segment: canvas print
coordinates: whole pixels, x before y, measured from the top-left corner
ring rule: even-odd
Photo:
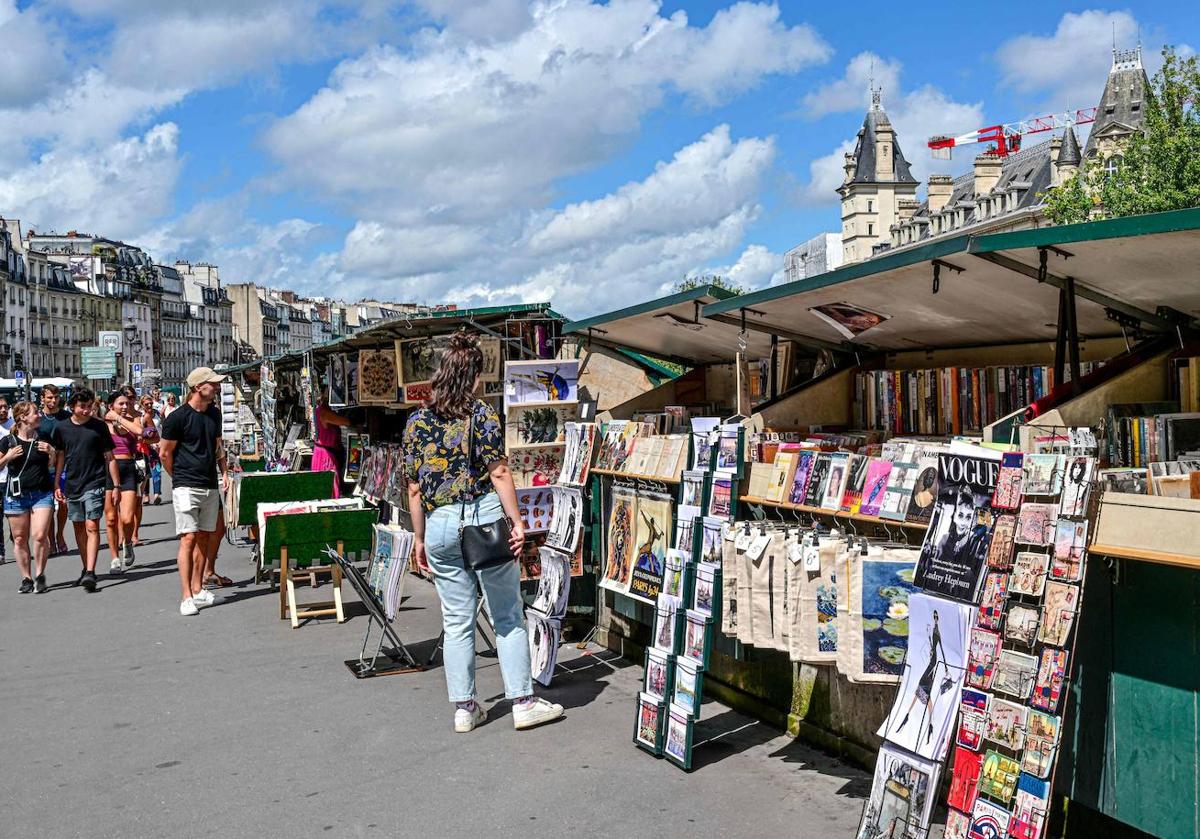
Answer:
[[[925,593],[914,593],[909,598],[909,649],[900,688],[892,708],[878,733],[882,737],[929,760],[939,760],[944,756],[951,734],[951,725],[958,707],[963,678],[967,662],[967,641],[973,616],[972,607],[938,598]]]
[[[547,487],[529,487],[516,490],[518,511],[527,535],[543,533],[548,530],[553,509],[553,491]]]
[[[1050,577],[1057,580],[1075,582],[1082,578],[1083,564],[1088,533],[1088,520],[1074,521],[1062,518],[1056,524],[1053,557],[1050,568]]]
[[[523,407],[517,406],[509,411],[505,419],[505,444],[507,449],[536,446],[560,445],[566,442],[566,424],[576,419],[576,407]]]
[[[919,524],[929,524],[938,498],[938,473],[939,465],[937,456],[921,457],[918,463],[918,469],[905,518],[909,522]]]
[[[915,579],[916,585],[926,591],[966,602],[976,602],[987,558],[992,522],[990,503],[995,487],[999,466],[999,461],[943,452],[938,455],[938,500],[922,546]]]
[[[987,563],[990,568],[1004,570],[1011,568],[1015,543],[1016,515],[1003,513],[995,516],[988,552]]]
[[[1023,461],[1024,469],[1024,494],[1035,496],[1058,496],[1061,490],[1063,477],[1062,464],[1063,456],[1058,454],[1026,454]]]
[[[693,721],[690,715],[673,706],[668,706],[663,752],[665,757],[685,769],[691,769],[692,751],[692,737]]]
[[[976,622],[977,626],[993,630],[999,629],[1003,621],[1005,606],[1007,601],[1009,573],[1004,572],[990,572],[986,574]]]
[[[675,679],[671,702],[676,707],[694,718],[699,716],[701,697],[701,688],[703,676],[702,669],[699,662],[680,655],[675,662]]]
[[[638,698],[638,717],[635,730],[634,740],[637,745],[656,755],[662,752],[662,726],[665,715],[664,711],[665,706],[660,696],[655,696],[647,692],[642,692]]]
[[[635,555],[634,532],[637,509],[637,497],[634,491],[620,487],[612,487],[610,513],[607,529],[605,568],[600,586],[622,592],[628,592]]]
[[[954,749],[950,788],[947,798],[948,807],[967,812],[972,811],[978,792],[978,783],[982,767],[983,755],[957,745]]]
[[[1025,595],[1039,598],[1043,592],[1049,565],[1049,555],[1042,553],[1026,551],[1019,551],[1016,555],[1012,572],[1009,583],[1009,594]]]
[[[500,338],[485,336],[478,339],[478,346],[483,355],[483,364],[480,376],[480,381],[486,383],[496,382],[500,381],[503,362],[502,342]]]
[[[1053,542],[1058,511],[1058,506],[1054,504],[1026,502],[1022,505],[1018,519],[1015,541],[1021,544],[1043,546],[1049,545]]]
[[[570,556],[548,547],[543,547],[539,552],[540,566],[541,572],[535,596],[531,607],[547,617],[560,618],[565,616],[569,597],[571,572],[570,563]]]
[[[998,474],[996,490],[993,499],[993,506],[1000,509],[1015,510],[1019,508],[1023,496],[1024,474],[1023,461],[1025,456],[1021,453],[1006,453],[1002,455],[1000,469]]]
[[[643,683],[643,692],[657,701],[665,702],[669,693],[673,687],[673,659],[666,653],[652,647],[647,649],[645,661],[645,671]]]
[[[1014,839],[1039,839],[1043,836],[1049,803],[1049,783],[1022,772],[1018,780],[1011,818],[1008,827],[1008,836]]]
[[[653,603],[662,589],[669,536],[672,532],[673,525],[671,517],[673,504],[670,497],[659,493],[639,492],[637,500],[637,515],[634,542],[634,562],[628,594]]]
[[[872,458],[869,464],[865,483],[862,495],[862,504],[859,512],[868,516],[879,516],[892,467],[892,462],[878,458]]]
[[[903,674],[905,657],[909,646],[909,600],[917,590],[913,584],[914,562],[885,558],[879,560],[864,558],[860,564],[861,592],[859,603],[861,618],[861,674],[855,674],[860,681],[880,681],[897,679]]]
[[[984,799],[977,799],[972,812],[971,821],[967,835],[968,839],[1004,839],[1007,835],[1010,816],[1008,811]],[[985,772],[987,767],[985,759]],[[993,753],[989,753],[989,758]]]
[[[958,732],[956,738],[957,745],[976,751],[980,748],[986,724],[988,709],[990,702],[990,694],[964,686],[961,695]]]
[[[359,402],[363,404],[390,404],[398,401],[398,384],[395,352],[387,350],[370,350],[364,349],[359,351],[358,374]]]
[[[1021,763],[1021,770],[1040,778],[1048,778],[1054,763],[1059,740],[1060,718],[1031,708],[1027,716],[1026,741]]]
[[[1038,663],[1034,656],[1003,648],[996,662],[995,671],[991,686],[993,691],[1025,700],[1029,698],[1035,681]]]
[[[1027,709],[1022,705],[997,697],[990,704],[984,733],[985,740],[995,743],[1011,751],[1019,751],[1024,747]]]
[[[1005,639],[1019,645],[1027,647],[1032,647],[1036,639],[1040,618],[1040,612],[1037,608],[1019,604],[1012,604],[1009,608],[1005,619],[1004,632]]]
[[[1069,517],[1081,517],[1086,515],[1087,511],[1095,459],[1087,456],[1067,456],[1062,493],[1060,501],[1060,514]]]
[[[702,666],[707,666],[712,634],[712,621],[708,615],[691,610],[687,610],[684,623],[683,656],[694,660]]]
[[[653,646],[664,653],[673,654],[677,652],[680,611],[680,602],[661,595],[655,609],[655,618]]]
[[[940,764],[909,754],[885,742],[879,749],[870,795],[855,839],[924,839],[927,833],[938,783]]]
[[[980,628],[973,628],[970,634],[966,682],[973,687],[985,690],[990,688],[994,679],[995,669],[1001,645],[1000,633]]]
[[[510,411],[513,406],[545,403],[562,403],[578,401],[578,382],[579,360],[548,359],[537,361],[509,361],[505,367],[505,411]]]
[[[1057,711],[1067,671],[1068,651],[1047,646],[1041,651],[1036,680],[1030,699],[1030,705],[1040,710],[1050,712]]]
[[[1079,587],[1073,584],[1051,581],[1046,583],[1042,622],[1037,639],[1053,646],[1064,647],[1070,635],[1078,608]]]
[[[526,614],[532,675],[535,681],[544,686],[550,686],[556,664],[561,635],[561,619],[545,617],[531,609],[527,609]]]

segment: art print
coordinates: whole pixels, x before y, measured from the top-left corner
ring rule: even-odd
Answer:
[[[666,652],[653,648],[648,648],[646,652],[645,669],[643,684],[644,693],[659,702],[665,702],[667,697],[673,686],[673,660]]]
[[[1004,632],[1005,639],[1021,646],[1030,647],[1034,645],[1040,620],[1040,612],[1037,608],[1019,604],[1014,604],[1009,607],[1005,621]]]
[[[830,453],[820,452],[815,455],[810,475],[803,504],[806,506],[817,507],[821,506],[827,483],[828,485],[832,457]]]
[[[1005,606],[1007,601],[1009,573],[1004,572],[990,572],[986,574],[976,624],[978,626],[994,630],[999,629],[1003,621]]]
[[[970,813],[977,797],[979,776],[981,774],[983,755],[957,745],[954,750],[950,789],[947,798],[948,807]]]
[[[740,475],[741,461],[741,455],[740,446],[742,438],[740,425],[726,425],[721,427],[718,439],[716,455],[716,469]]]
[[[869,465],[865,484],[863,490],[860,512],[867,516],[879,516],[892,467],[892,462],[877,458],[872,458]]]
[[[893,839],[923,839],[927,834],[938,783],[939,764],[904,752],[885,742],[879,749],[870,795],[855,839],[879,839],[884,836]]]
[[[693,609],[698,613],[711,618],[717,610],[721,595],[721,587],[722,571],[720,566],[709,563],[703,562],[697,565],[696,570],[694,591],[692,599]]]
[[[518,512],[522,520],[523,526],[527,535],[541,533],[548,530],[553,510],[553,502],[554,498],[552,490],[547,487],[529,487],[516,490]]]
[[[991,686],[993,691],[1025,700],[1030,697],[1036,677],[1038,662],[1034,656],[1003,648],[996,662],[995,671]]]
[[[937,456],[929,456],[920,458],[917,473],[905,518],[908,522],[918,524],[929,524],[934,510],[934,506],[939,494],[938,473],[939,465]]]
[[[1026,707],[997,697],[991,701],[986,722],[984,738],[988,741],[995,743],[1012,751],[1018,751],[1023,748],[1025,738],[1026,718]]]
[[[398,394],[398,385],[396,361],[394,351],[384,350],[370,350],[364,349],[359,351],[359,404],[391,404],[397,402]]]
[[[704,492],[707,474],[702,471],[685,471],[681,478],[681,506],[703,507],[706,499]]]
[[[541,572],[536,593],[531,608],[547,617],[560,618],[565,616],[570,591],[571,565],[570,556],[548,547],[543,547],[539,552]]]
[[[672,598],[682,598],[684,594],[685,560],[684,553],[678,549],[669,549],[666,556],[662,587],[662,594]]]
[[[559,447],[523,449],[508,453],[508,460],[517,486],[547,486],[558,482],[563,462],[563,449]]]
[[[1009,569],[1012,565],[1016,526],[1016,516],[1008,513],[997,515],[995,519],[988,551],[988,567],[998,569]]]
[[[957,811],[950,809],[947,813],[947,818],[945,827],[943,832],[942,839],[966,839],[970,825],[970,814]]]
[[[345,407],[348,403],[348,380],[346,354],[340,353],[335,353],[329,356],[327,372],[328,400],[329,407]]]
[[[941,760],[948,746],[953,719],[958,707],[964,672],[967,664],[967,642],[974,610],[966,605],[940,599],[924,593],[914,593],[909,598],[909,650],[899,691],[894,704],[878,733],[887,740],[928,760]]]
[[[566,436],[566,425],[575,419],[577,412],[574,406],[568,407],[523,407],[517,406],[509,411],[505,419],[505,446],[510,450],[523,447],[557,445],[565,444]]]
[[[833,510],[839,510],[848,475],[848,454],[844,452],[836,452],[831,455],[829,471],[819,505],[822,509]]]
[[[851,599],[850,610],[860,615],[861,633],[861,672],[853,674],[855,680],[872,682],[895,681],[902,675],[909,644],[910,618],[910,599],[916,591],[913,584],[914,559],[894,560],[885,555],[882,559],[863,558],[856,582],[861,588],[856,604]],[[852,629],[856,618],[851,614]]]
[[[561,635],[561,619],[545,617],[531,609],[527,609],[526,613],[531,665],[533,680],[544,686],[550,686],[556,664]]]
[[[1000,633],[980,628],[973,628],[970,634],[966,679],[967,684],[985,691],[991,687],[994,677],[996,664],[1001,645]]]
[[[711,643],[712,625],[711,619],[708,615],[687,609],[684,626],[683,656],[694,660],[702,667],[707,665]]]
[[[686,770],[690,770],[692,755],[692,733],[693,721],[690,715],[674,707],[669,705],[666,723],[666,731],[663,751],[663,755]]]
[[[733,515],[733,491],[734,479],[715,474],[712,479],[708,515],[714,517],[729,520]]]
[[[1044,832],[1046,816],[1049,804],[1049,782],[1022,773],[1017,783],[1016,792],[1011,819],[1008,826],[1008,836],[1012,839],[1041,839]]]
[[[680,602],[672,598],[661,596],[655,608],[655,618],[653,646],[664,653],[675,654],[677,649]]]
[[[438,368],[442,356],[449,347],[451,336],[436,336],[406,340],[396,340],[395,347],[400,373],[400,383],[405,386],[429,382]]]
[[[701,697],[702,669],[700,662],[681,656],[676,658],[674,688],[671,701],[673,705],[694,718],[699,716]]]
[[[1026,454],[1023,461],[1024,469],[1024,494],[1035,496],[1058,496],[1062,486],[1062,456],[1057,454]]]
[[[637,495],[631,490],[620,487],[614,487],[611,492],[611,508],[607,528],[605,568],[600,586],[624,593],[628,591],[635,557],[634,531],[637,511]]]
[[[369,436],[361,434],[347,434],[346,457],[343,480],[348,483],[357,483],[360,479],[366,450],[369,443]]]
[[[971,820],[966,839],[1006,839],[1010,816],[1008,811],[984,799],[977,799],[972,812]]]
[[[998,474],[996,490],[992,502],[994,507],[1001,509],[1014,510],[1018,509],[1022,499],[1024,482],[1023,453],[1006,453],[1002,455],[1000,469]]]
[[[1031,708],[1027,716],[1026,742],[1022,756],[1021,767],[1022,771],[1040,778],[1047,778],[1053,767],[1059,740],[1060,718]]]
[[[634,740],[637,745],[656,755],[660,754],[662,750],[662,724],[665,716],[664,712],[665,706],[661,700],[661,696],[655,696],[648,692],[642,692],[638,698],[638,718],[635,730]]]
[[[938,500],[922,546],[914,583],[923,590],[966,602],[976,602],[987,558],[992,525],[991,502],[999,466],[997,461],[941,452],[938,456]]]
[[[1000,753],[995,750],[988,750],[985,757],[980,777],[979,791],[983,794],[1007,803],[1012,798],[1019,773],[1019,767],[1016,760]]]
[[[578,378],[579,360],[548,359],[536,361],[509,361],[505,369],[505,408],[506,412],[519,405],[578,402]]]
[[[978,750],[982,742],[990,700],[990,694],[964,686],[961,693],[958,732],[956,738],[957,745],[973,750]]]
[[[1043,546],[1050,545],[1053,540],[1057,518],[1058,508],[1056,504],[1038,503],[1031,503],[1027,502],[1022,505],[1018,519],[1015,541],[1021,544]]]
[[[583,528],[584,500],[582,489],[554,486],[551,491],[553,496],[551,517],[546,543],[566,553],[573,553],[579,545]]]
[[[1050,568],[1050,577],[1057,580],[1075,582],[1081,580],[1088,533],[1088,520],[1073,521],[1061,518],[1056,524],[1053,559]]]
[[[1036,680],[1030,699],[1030,705],[1040,710],[1050,712],[1057,711],[1066,675],[1068,660],[1068,651],[1047,646],[1042,651],[1039,662]]]
[[[1049,565],[1049,556],[1043,553],[1024,551],[1019,551],[1016,555],[1012,572],[1009,583],[1009,590],[1010,594],[1040,597],[1043,592]]]
[[[653,603],[662,589],[668,545],[668,537],[672,530],[672,502],[669,497],[656,493],[639,493],[637,501],[637,524],[635,532],[634,564],[628,595]]]
[[[1038,641],[1055,646],[1064,647],[1070,635],[1078,608],[1079,587],[1073,584],[1051,581],[1046,583],[1042,622],[1038,635]]]
[[[503,358],[502,342],[499,337],[484,337],[478,338],[478,346],[483,356],[483,363],[480,374],[480,381],[484,383],[494,383],[500,381]]]
[[[1094,458],[1083,456],[1068,456],[1066,460],[1063,488],[1060,503],[1060,514],[1069,517],[1081,517],[1087,514],[1089,496],[1095,462]]]

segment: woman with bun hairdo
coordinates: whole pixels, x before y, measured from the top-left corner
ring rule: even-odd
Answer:
[[[494,408],[475,397],[484,360],[475,337],[462,330],[452,336],[431,381],[432,398],[409,417],[404,434],[405,466],[415,538],[413,553],[420,569],[432,573],[442,607],[444,636],[444,666],[450,702],[455,702],[454,731],[469,732],[486,719],[486,713],[475,699],[475,628],[478,588],[482,589],[494,627],[506,698],[512,701],[514,727],[521,731],[562,717],[563,706],[533,696],[530,656],[517,559],[525,538],[513,481],[504,452],[503,426]],[[463,558],[459,527],[494,523],[505,516],[510,524],[512,561],[480,569],[469,568]]]

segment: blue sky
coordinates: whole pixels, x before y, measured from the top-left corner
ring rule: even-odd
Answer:
[[[688,273],[719,271],[753,287],[779,280],[783,251],[816,233],[838,229],[839,159],[861,122],[872,68],[906,155],[920,176],[969,166],[970,153],[935,167],[923,145],[928,136],[1096,104],[1110,61],[1114,28],[1121,48],[1142,40],[1151,71],[1161,44],[1200,44],[1194,4],[1167,2],[1128,7],[1011,2],[999,14],[971,4],[945,4],[926,17],[901,4],[837,4],[548,0],[420,0],[416,2],[290,0],[55,0],[29,3],[0,0],[0,38],[13,48],[0,58],[0,115],[8,141],[0,147],[0,213],[42,229],[88,230],[144,245],[159,262],[182,258],[218,263],[226,282],[253,281],[310,293],[464,305],[549,299],[570,316],[588,315],[662,294]]]

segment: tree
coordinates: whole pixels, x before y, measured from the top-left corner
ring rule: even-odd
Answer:
[[[1142,130],[1130,137],[1114,171],[1106,171],[1105,161],[1097,159],[1085,162],[1085,169],[1046,196],[1046,215],[1056,223],[1073,223],[1096,217],[1118,217],[1200,206],[1200,67],[1195,56],[1180,58],[1172,47],[1163,49],[1164,64],[1147,89],[1144,106],[1145,120]]]
[[[706,286],[715,286],[735,294],[741,294],[746,290],[741,286],[720,275],[714,274],[705,274],[703,275],[686,276],[675,287],[675,292],[683,292]]]

